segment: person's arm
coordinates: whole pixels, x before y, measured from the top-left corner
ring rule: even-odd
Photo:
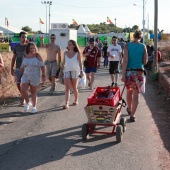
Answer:
[[[64,55],[61,67],[60,72],[63,72],[65,65],[65,53],[67,52],[64,52]]]
[[[61,50],[59,46],[58,48],[58,68],[60,68],[61,62]]]
[[[84,53],[82,53],[84,58],[87,59],[87,56],[91,55],[89,54],[91,53],[87,51],[87,48],[89,47],[86,47],[83,52]]]
[[[13,55],[11,62],[11,75],[14,76],[14,67],[16,59],[16,56],[15,49]]]
[[[126,76],[126,72],[128,61],[128,44],[125,44],[124,55],[122,66],[122,81],[125,82],[126,81],[125,74]]]
[[[97,67],[100,68],[101,55],[101,53],[99,49],[96,50],[98,50],[97,59]]]
[[[40,54],[37,54],[37,58],[40,62],[40,66],[42,74],[41,77],[42,75],[42,81],[43,83],[46,79],[45,74],[45,67],[43,61],[43,60]]]
[[[4,67],[4,63],[1,53],[0,56],[0,67]]]
[[[143,60],[143,64],[146,65],[148,61],[148,55],[147,50],[145,45],[144,48],[144,53]]]
[[[79,63],[80,71],[80,76],[83,77],[83,70],[82,59],[79,52],[78,51],[78,55],[77,58]]]

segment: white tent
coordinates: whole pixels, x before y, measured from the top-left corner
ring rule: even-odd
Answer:
[[[0,31],[3,31],[3,34],[8,34],[21,33],[19,32],[24,31],[20,29],[15,27],[9,26],[8,27],[0,25]]]
[[[82,24],[81,24],[78,29],[77,32],[78,34],[82,34],[87,32],[86,31],[84,28]]]
[[[84,28],[86,32],[91,32],[88,27],[89,26],[85,25],[85,28]]]

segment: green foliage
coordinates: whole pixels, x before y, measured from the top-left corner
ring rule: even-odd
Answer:
[[[29,33],[33,32],[32,31],[32,29],[28,26],[24,26],[26,27],[22,27],[21,29]]]

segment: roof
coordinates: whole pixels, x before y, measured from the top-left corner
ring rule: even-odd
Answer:
[[[87,25],[85,25],[85,31],[87,32],[91,32],[89,29]]]
[[[78,33],[86,33],[86,31],[83,26],[82,24],[81,24],[78,29],[77,32]]]
[[[17,33],[21,33],[19,32],[24,31],[20,29],[12,26],[8,26],[8,27],[0,25],[0,31],[3,31],[4,34],[8,34]]]

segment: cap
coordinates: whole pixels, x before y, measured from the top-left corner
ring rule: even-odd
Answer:
[[[89,41],[89,43],[93,43],[94,42],[94,38],[90,38]]]

